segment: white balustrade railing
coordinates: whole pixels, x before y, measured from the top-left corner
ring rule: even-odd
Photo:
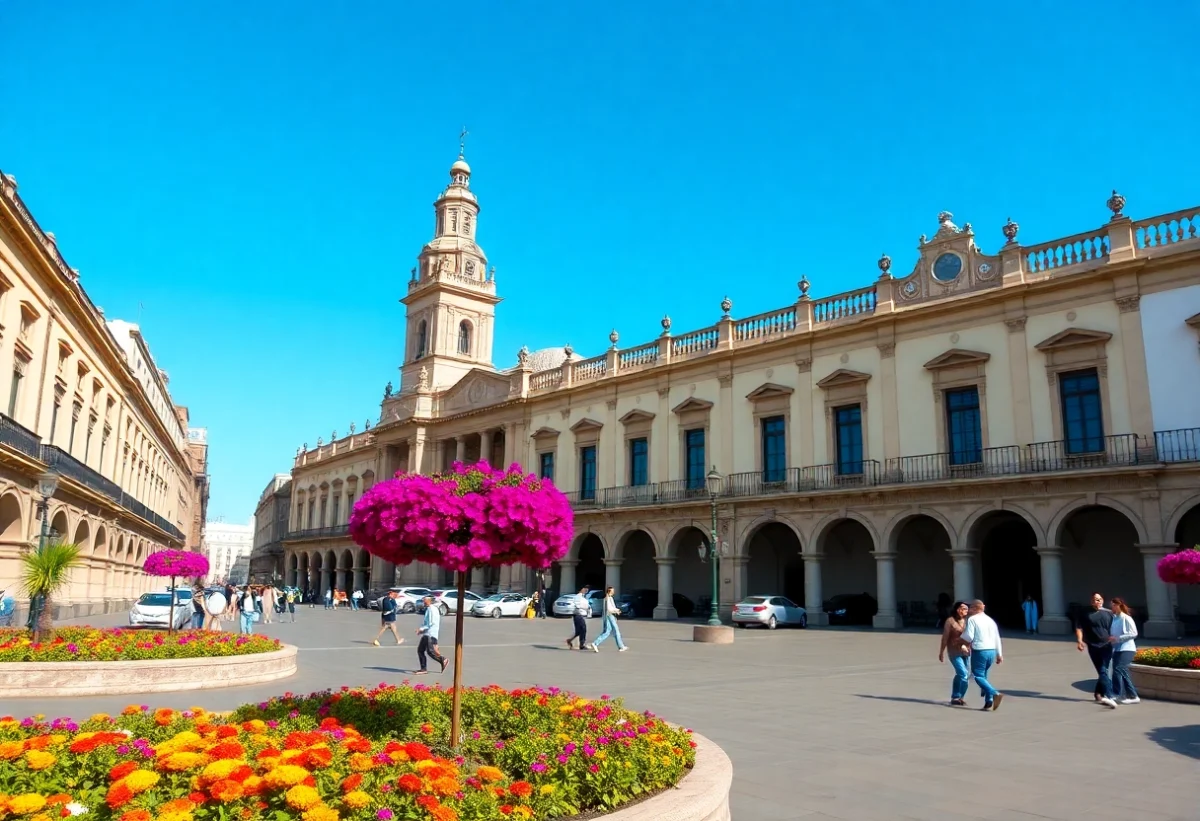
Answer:
[[[555,368],[532,374],[530,378],[530,389],[534,391],[548,390],[556,387],[561,384],[562,378],[562,368]]]
[[[572,383],[589,381],[601,378],[606,374],[606,356],[602,355],[593,358],[576,362],[572,364]]]
[[[1197,239],[1200,220],[1200,208],[1191,208],[1146,220],[1133,222],[1136,249],[1145,249],[1156,248]]]
[[[658,360],[659,352],[659,344],[658,341],[618,352],[618,370],[623,371],[655,364]]]
[[[857,316],[871,314],[875,311],[876,298],[875,287],[866,288],[825,298],[814,302],[813,307],[813,324],[825,323]]]
[[[719,332],[717,328],[709,328],[684,334],[671,340],[671,353],[673,358],[681,358],[718,348]]]
[[[1107,230],[1102,229],[1031,247],[1023,250],[1026,262],[1026,271],[1034,274],[1052,271],[1083,263],[1101,260],[1108,257],[1110,244]]]
[[[735,342],[745,342],[773,337],[794,331],[796,327],[796,308],[792,306],[784,309],[773,311],[736,321],[733,328],[733,338]]]

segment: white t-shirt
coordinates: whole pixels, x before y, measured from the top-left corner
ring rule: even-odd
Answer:
[[[978,613],[968,618],[966,627],[962,635],[963,640],[969,642],[973,651],[980,650],[994,650],[998,656],[1002,656],[1002,646],[998,627],[993,619],[985,613]]]

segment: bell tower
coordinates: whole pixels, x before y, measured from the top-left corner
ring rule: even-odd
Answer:
[[[434,238],[424,246],[412,271],[407,294],[401,301],[406,307],[406,336],[401,391],[417,388],[421,370],[425,369],[428,386],[435,390],[447,389],[473,368],[493,369],[492,354],[495,306],[501,300],[496,295],[494,268],[489,269],[484,251],[475,241],[480,209],[478,201],[470,187],[471,169],[464,157],[466,130],[460,136],[460,153],[450,169],[450,183],[434,203],[435,221]]]

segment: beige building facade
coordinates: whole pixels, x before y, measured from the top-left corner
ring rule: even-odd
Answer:
[[[774,311],[738,319],[726,298],[712,326],[679,334],[665,316],[658,337],[624,348],[615,329],[603,354],[583,359],[570,349],[519,353],[516,367],[498,371],[492,364],[491,337],[497,293],[495,277],[475,239],[480,211],[462,157],[435,208],[435,238],[423,248],[404,298],[408,323],[401,386],[386,390],[376,428],[299,450],[293,472],[295,499],[284,570],[320,582],[331,571],[370,565],[370,584],[446,582],[439,570],[369,562],[346,538],[347,511],[370,481],[402,471],[436,472],[456,460],[514,461],[554,481],[575,503],[577,533],[569,555],[552,569],[552,589],[568,591],[583,583],[659,590],[658,617],[674,617],[673,593],[708,607],[712,568],[702,556],[716,509],[721,611],[748,593],[785,594],[808,608],[811,622],[823,622],[823,604],[835,595],[867,593],[879,603],[874,624],[890,628],[931,621],[938,596],[983,597],[1004,621],[1014,621],[1027,594],[1040,601],[1043,632],[1066,633],[1069,616],[1096,589],[1134,603],[1147,635],[1174,636],[1200,613],[1196,592],[1164,585],[1153,571],[1159,557],[1200,540],[1200,407],[1178,384],[1200,384],[1200,208],[1132,221],[1115,191],[1101,225],[1071,237],[1025,245],[1013,220],[998,229],[995,250],[977,243],[975,229],[942,212],[933,235],[920,237],[910,271],[899,276],[885,255],[873,284],[819,299],[802,278],[796,300]],[[476,573],[476,587],[525,588],[533,576],[523,567]],[[715,469],[720,485],[711,496],[705,478]],[[334,476],[344,478],[336,506]]]
[[[125,608],[139,593],[161,584],[140,571],[146,555],[164,547],[183,547],[196,500],[194,478],[185,454],[186,434],[174,410],[164,373],[158,369],[136,325],[109,323],[84,290],[78,271],[67,266],[53,234],[42,230],[18,194],[15,178],[0,174],[0,373],[5,374],[0,419],[0,587],[16,584],[21,553],[36,548],[41,528],[37,477],[50,469],[58,474],[57,490],[47,504],[51,537],[80,544],[84,559],[58,603],[60,618]]]
[[[274,475],[260,496],[254,515],[254,533],[248,568],[249,580],[254,583],[269,583],[280,584],[284,582],[282,540],[289,530],[291,510],[291,478],[289,474],[280,473]]]

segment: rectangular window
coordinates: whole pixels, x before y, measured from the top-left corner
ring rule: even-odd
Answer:
[[[315,510],[315,501],[310,501],[308,507],[308,515],[307,528],[312,530]]]
[[[102,473],[104,465],[104,457],[109,434],[107,428],[103,433],[100,447],[99,460],[99,469]]]
[[[55,444],[55,436],[57,425],[57,421],[61,406],[57,401],[53,405],[51,422],[49,436],[49,440],[51,444]]]
[[[555,456],[554,452],[544,452],[539,455],[539,477],[548,480],[553,481],[554,477],[554,468]]]
[[[1102,408],[1098,376],[1095,370],[1059,374],[1060,398],[1062,408],[1063,430],[1067,454],[1097,453],[1104,450]]]
[[[581,447],[579,452],[580,460],[580,500],[591,500],[595,498],[597,473],[596,446],[591,446]]]
[[[14,420],[16,417],[16,412],[21,383],[23,376],[22,372],[14,367],[10,388],[10,394],[8,406],[8,416]]]
[[[336,525],[341,523],[339,518],[340,508],[340,497],[336,495],[333,499],[332,514],[331,523]]]
[[[761,420],[762,481],[769,483],[784,481],[786,476],[786,431],[785,418],[780,416],[766,418]]]
[[[354,494],[348,494],[347,499],[347,523],[351,513],[353,512],[354,502],[355,498]]]
[[[630,486],[643,486],[648,484],[648,440],[644,438],[637,438],[629,441],[630,476],[629,481]]]
[[[704,489],[706,479],[705,432],[703,428],[685,431],[685,455],[686,485],[688,489]]]
[[[949,460],[950,465],[961,465],[974,464],[982,461],[982,443],[980,406],[978,388],[972,385],[971,387],[948,391],[944,393]]]
[[[836,466],[838,475],[855,475],[863,473],[863,451],[861,406],[853,405],[835,409],[835,429],[837,462]]]
[[[320,518],[317,525],[319,527],[326,527],[327,499],[322,498],[320,504]]]
[[[90,424],[86,435],[85,444],[84,463],[86,464],[88,460],[90,452],[90,442],[92,437],[93,429]]]

